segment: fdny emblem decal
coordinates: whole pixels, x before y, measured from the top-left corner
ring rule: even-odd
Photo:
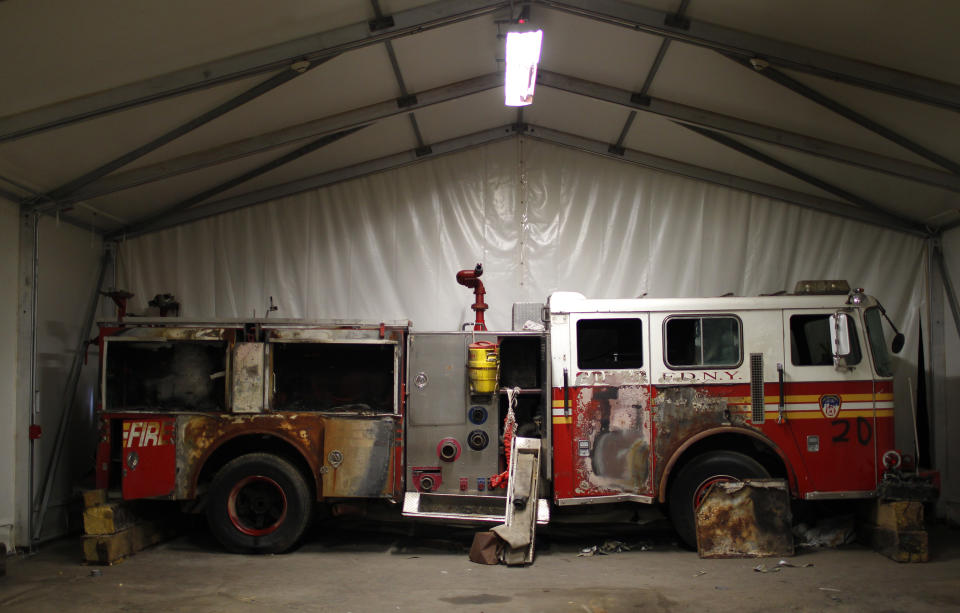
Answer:
[[[146,420],[144,421],[123,421],[122,444],[123,448],[162,446],[173,444],[173,420]]]
[[[821,410],[826,417],[832,419],[836,418],[839,413],[842,403],[840,396],[832,394],[820,396],[819,403]]]

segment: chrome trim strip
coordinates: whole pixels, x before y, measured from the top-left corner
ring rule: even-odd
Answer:
[[[558,506],[571,506],[600,504],[620,502],[637,502],[651,504],[656,500],[650,496],[631,494],[619,494],[617,495],[597,496],[559,499],[555,501]]]
[[[877,490],[866,490],[862,491],[850,491],[828,492],[810,492],[804,495],[804,499],[809,500],[849,499],[856,499],[873,498],[877,496]]]

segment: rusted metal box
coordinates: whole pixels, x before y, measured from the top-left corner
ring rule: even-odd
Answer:
[[[749,479],[742,482],[718,482],[710,488],[696,512],[698,552],[701,558],[723,558],[788,556],[794,553],[793,539],[791,530],[792,520],[788,487],[784,479]]]

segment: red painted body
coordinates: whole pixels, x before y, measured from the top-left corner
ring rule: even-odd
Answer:
[[[640,408],[650,427],[646,478],[639,479],[631,490],[596,487],[583,478],[597,440],[587,438],[588,424],[596,420],[598,401],[580,403],[583,388],[571,387],[568,391],[569,414],[563,417],[564,388],[553,388],[554,495],[556,499],[615,495],[627,493],[663,499],[664,471],[689,442],[711,432],[738,433],[764,441],[784,461],[793,494],[801,498],[814,493],[871,492],[876,489],[883,472],[882,453],[895,447],[892,402],[892,381],[868,381],[787,383],[784,387],[785,409],[783,422],[778,423],[779,383],[765,384],[766,414],[763,424],[751,423],[750,384],[721,385],[647,386],[647,403]],[[656,411],[658,400],[668,389],[688,388],[705,398],[720,401],[725,410],[712,415],[708,411],[690,420],[665,417],[666,411]],[[830,416],[823,409],[812,410],[804,400],[837,395],[842,401],[837,414]],[[818,451],[808,450],[808,437],[818,437]],[[845,408],[856,400],[856,408]]]
[[[176,474],[176,450],[174,437],[175,427],[175,418],[161,415],[145,415],[122,420],[121,460],[124,465],[122,471],[122,491],[124,499],[131,499],[168,496],[173,493]]]

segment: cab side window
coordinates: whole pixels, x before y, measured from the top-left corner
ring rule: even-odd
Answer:
[[[580,369],[631,369],[643,367],[643,352],[642,347],[643,335],[641,319],[599,319],[591,320],[585,319],[577,321],[577,364]]]
[[[830,335],[830,314],[811,314],[809,315],[791,315],[790,320],[791,354],[792,364],[796,366],[833,366],[833,352]],[[846,318],[851,342],[851,353],[846,359],[846,364],[851,366],[861,363],[861,354],[856,327],[853,319],[849,315],[843,314]]]
[[[739,319],[732,316],[678,316],[667,319],[665,326],[666,363],[670,368],[736,367],[742,362],[742,333]]]

